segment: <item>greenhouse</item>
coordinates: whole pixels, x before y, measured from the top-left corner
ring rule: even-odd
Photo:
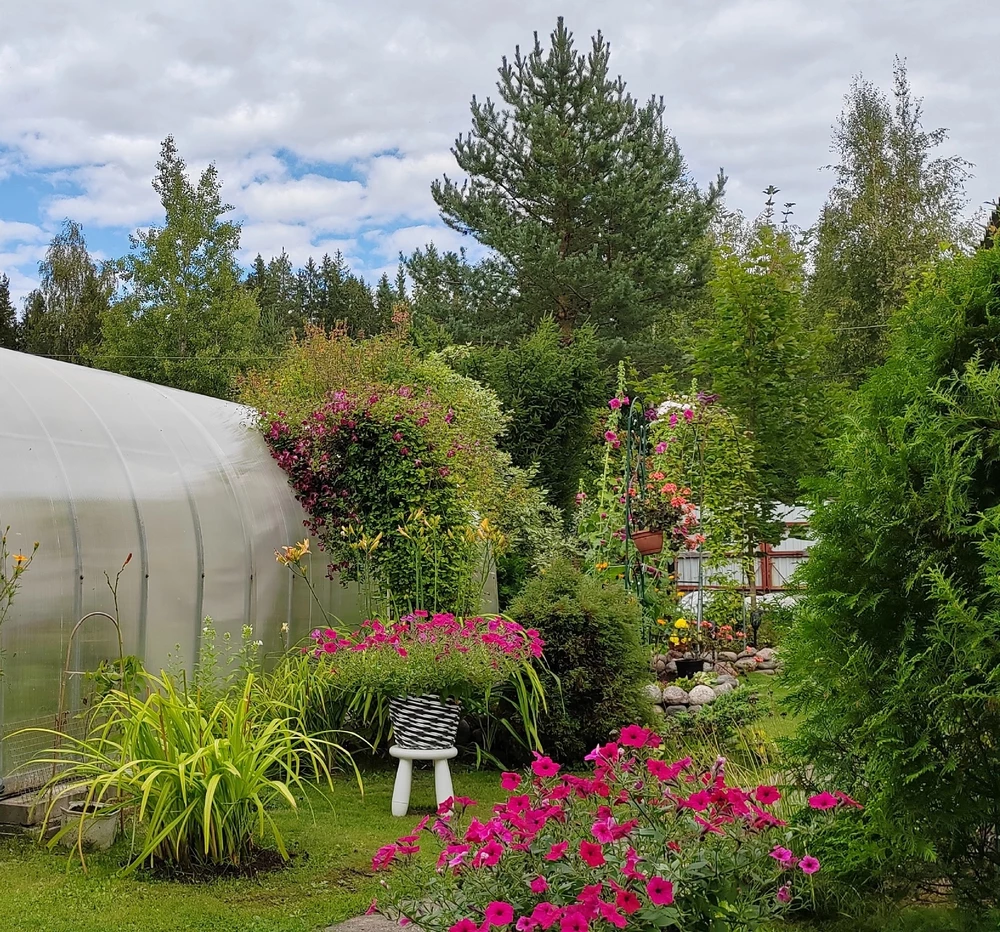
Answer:
[[[38,541],[29,584],[23,587],[2,628],[4,687],[0,692],[0,728],[5,737],[29,726],[52,726],[72,629],[88,612],[116,613],[110,583],[131,554],[118,585],[118,609],[126,654],[135,654],[153,670],[172,662],[189,668],[196,658],[203,619],[211,616],[218,631],[238,639],[247,624],[268,653],[307,635],[316,608],[306,587],[275,561],[274,549],[303,536],[303,513],[259,433],[249,428],[249,411],[237,405],[88,368],[0,349],[0,389],[7,408],[0,430],[0,525],[11,528],[8,550],[28,554]],[[67,692],[71,707],[86,698],[85,674],[118,652],[114,625],[98,615],[81,625],[69,653]],[[356,594],[319,574],[319,596],[345,621],[357,618]],[[16,738],[3,741],[0,771],[9,788],[21,779],[14,772],[36,750],[28,740]]]

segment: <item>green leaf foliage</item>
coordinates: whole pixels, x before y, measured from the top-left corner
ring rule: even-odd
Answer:
[[[260,313],[253,293],[243,289],[237,255],[241,227],[221,218],[232,208],[221,201],[218,173],[211,164],[193,184],[171,136],[163,142],[153,186],[159,195],[166,215],[164,225],[139,232],[132,237],[132,253],[122,261],[122,276],[126,284],[126,295],[104,315],[101,346],[94,358],[98,366],[152,382],[219,397],[231,395],[237,375],[247,368],[255,351]]]
[[[1000,875],[1000,565],[1000,250],[992,248],[974,255],[945,257],[925,273],[897,322],[887,362],[862,387],[848,410],[844,432],[832,447],[830,477],[820,490],[812,523],[818,541],[803,572],[809,593],[789,641],[789,668],[796,706],[808,715],[796,746],[821,774],[851,784],[866,801],[870,837],[886,839],[910,878],[946,875],[960,892],[981,903],[996,897]]]
[[[565,510],[570,507],[591,456],[596,411],[605,399],[606,381],[599,362],[596,333],[592,327],[581,327],[567,344],[562,341],[558,327],[552,318],[545,318],[531,334],[506,348],[483,347],[454,352],[449,356],[455,368],[489,386],[497,394],[511,419],[501,443],[516,465],[526,469],[537,467],[536,480],[549,491],[551,503]]]
[[[540,575],[528,583],[520,597],[511,606],[510,615],[527,628],[537,629],[545,643],[545,658],[548,669],[558,680],[558,684],[548,682],[543,672],[549,707],[539,718],[540,739],[547,752],[560,759],[579,760],[599,743],[607,742],[616,730],[630,723],[649,720],[650,706],[641,693],[643,683],[649,679],[647,660],[638,640],[641,613],[637,604],[625,594],[620,584],[605,588],[598,579],[584,575],[567,560],[562,558],[553,561]]]

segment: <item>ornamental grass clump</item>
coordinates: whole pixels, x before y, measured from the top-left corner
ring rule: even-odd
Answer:
[[[754,929],[811,895],[812,876],[822,867],[786,825],[789,807],[778,787],[766,784],[743,788],[728,784],[722,757],[705,773],[693,769],[690,758],[670,762],[660,757],[661,738],[647,729],[633,724],[622,730],[617,741],[600,746],[586,757],[594,765],[587,777],[568,774],[548,757],[537,755],[529,774],[503,773],[502,786],[511,793],[485,822],[468,816],[472,800],[457,797],[442,804],[437,815],[423,818],[411,833],[377,851],[372,868],[385,873],[381,912],[416,923],[424,932],[480,932],[491,927],[528,932],[582,932],[603,927],[719,932]],[[825,793],[808,800],[818,814],[857,804],[846,795]],[[437,859],[417,856],[428,847]]]

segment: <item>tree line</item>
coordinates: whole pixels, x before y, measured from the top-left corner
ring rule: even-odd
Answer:
[[[452,151],[463,182],[445,175],[431,186],[444,223],[487,248],[482,260],[428,246],[400,259],[398,274],[371,286],[336,253],[294,268],[287,254],[257,258],[248,273],[238,263],[240,225],[230,220],[214,165],[192,179],[172,137],[164,141],[153,181],[164,210],[164,222],[133,235],[127,257],[99,264],[89,255],[81,225],[67,220],[39,265],[39,284],[16,314],[6,277],[0,277],[0,344],[194,391],[230,398],[239,375],[279,354],[309,324],[361,336],[384,333],[400,308],[408,314],[410,338],[424,351],[447,351],[455,367],[491,385],[517,417],[509,447],[520,465],[537,465],[556,502],[568,503],[587,459],[573,445],[622,361],[634,384],[652,394],[698,382],[723,394],[766,455],[776,494],[787,500],[822,459],[818,450],[839,396],[856,388],[883,359],[894,314],[924,267],[943,248],[969,250],[976,234],[963,215],[968,162],[938,153],[947,136],[943,129],[926,130],[902,61],[897,60],[890,92],[857,77],[832,130],[832,187],[817,222],[805,230],[791,223],[791,202],[778,218],[772,185],[760,217],[748,219],[725,209],[725,173],[699,187],[666,123],[667,105],[662,96],[638,101],[611,69],[611,46],[600,33],[581,51],[561,18],[545,45],[539,38],[500,65],[496,99],[472,100],[470,129],[458,136]],[[797,431],[799,444],[782,442]]]

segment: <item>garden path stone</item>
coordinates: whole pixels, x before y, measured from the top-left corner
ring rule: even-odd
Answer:
[[[373,914],[358,916],[328,927],[325,932],[398,932],[399,926],[397,922],[380,915]]]
[[[689,697],[692,705],[703,705],[713,703],[717,697],[715,693],[711,687],[703,685],[696,685],[690,692]]]
[[[689,703],[690,699],[688,693],[683,689],[677,686],[672,685],[667,687],[663,690],[663,702],[667,705],[685,705]]]

